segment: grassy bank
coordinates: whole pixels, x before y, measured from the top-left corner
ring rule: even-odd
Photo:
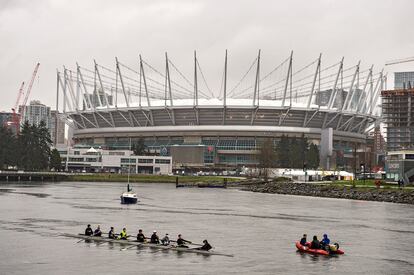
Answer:
[[[376,183],[375,185],[375,180],[369,179],[371,180],[366,179],[368,180],[355,180],[355,184],[353,181],[333,181],[328,185],[339,186],[350,186],[358,188],[377,188]],[[393,183],[386,183],[385,181],[381,181],[380,188],[381,189],[399,189],[398,185]],[[413,189],[412,185],[404,186],[404,189]]]
[[[206,183],[211,182],[218,182],[222,183],[226,177],[214,176],[179,176],[157,175],[149,175],[132,174],[130,177],[130,182],[155,183],[176,183],[177,176],[179,183],[192,183],[201,182]],[[113,174],[104,173],[100,174],[71,175],[66,179],[70,181],[105,182],[128,182],[128,175],[122,174]],[[227,178],[227,181],[230,182],[240,181],[240,179],[234,178]]]

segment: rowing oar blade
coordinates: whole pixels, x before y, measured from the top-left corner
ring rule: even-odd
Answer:
[[[134,247],[137,247],[137,245],[133,244],[135,245],[133,245],[120,249],[120,251],[124,251]]]

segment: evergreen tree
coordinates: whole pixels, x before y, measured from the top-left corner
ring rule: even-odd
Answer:
[[[0,170],[8,167],[9,166],[15,166],[16,164],[17,154],[16,149],[17,145],[16,142],[16,138],[10,130],[11,129],[5,128],[7,127],[0,126]]]
[[[268,169],[274,167],[276,163],[276,153],[273,146],[273,140],[269,138],[267,138],[262,144],[260,150],[260,152],[258,156],[259,164],[260,169],[261,167],[261,173],[264,177],[266,180],[268,176]]]
[[[307,164],[307,156],[309,152],[309,143],[307,139],[302,132],[302,135],[300,139],[299,140],[299,145],[301,153],[301,158],[302,164],[298,163],[298,165],[300,165],[299,169],[300,168],[304,169],[306,164],[306,167],[308,167]]]
[[[52,168],[56,171],[60,171],[62,168],[62,162],[61,157],[59,152],[56,148],[51,151],[50,163],[50,167],[52,170]]]
[[[302,168],[303,164],[303,151],[301,151],[301,145],[298,141],[296,137],[293,137],[290,141],[289,152],[290,150],[290,167],[288,168]]]
[[[131,149],[133,150],[134,155],[144,155],[146,152],[146,146],[142,137],[140,137],[138,141],[139,142],[134,143]]]
[[[307,160],[307,164],[308,168],[313,169],[317,169],[319,166],[320,159],[319,155],[319,151],[318,146],[312,143],[309,148],[309,152],[308,152],[306,160]]]
[[[282,135],[280,140],[277,146],[276,153],[277,151],[278,161],[278,166],[282,168],[289,168],[290,164],[290,145],[288,137],[284,135]]]
[[[46,126],[45,122],[41,121],[40,126],[31,125],[26,121],[23,125],[20,133],[18,139],[18,147],[19,159],[18,166],[26,170],[40,170],[48,168],[51,151],[50,153],[50,147],[52,143],[49,132]]]

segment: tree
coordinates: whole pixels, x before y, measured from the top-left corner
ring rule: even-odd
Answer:
[[[0,126],[0,170],[9,166],[15,166],[16,164],[17,156],[16,147],[16,138],[10,130],[11,129],[5,128],[7,127]]]
[[[289,151],[290,153],[290,168],[302,168],[303,164],[303,153],[300,142],[298,141],[296,137],[292,137],[290,141]]]
[[[139,142],[134,143],[131,149],[133,150],[134,155],[144,155],[146,152],[146,148],[147,150],[145,143],[144,144],[144,140],[141,136],[138,141]]]
[[[278,166],[282,168],[288,168],[290,165],[290,155],[291,153],[289,149],[290,147],[289,139],[287,136],[283,135],[282,135],[280,140],[278,144],[277,145],[276,151],[278,156]]]
[[[50,163],[50,167],[52,170],[52,168],[56,171],[60,171],[62,168],[62,162],[61,157],[59,152],[56,148],[51,151]]]
[[[18,139],[18,151],[20,157],[19,159],[18,166],[26,170],[40,170],[48,168],[50,156],[51,154],[50,147],[52,143],[49,132],[44,121],[40,121],[39,126],[31,125],[26,121],[23,125],[20,133]]]
[[[319,155],[319,151],[318,146],[312,143],[313,144],[310,144],[308,153],[306,158],[307,164],[307,166],[311,169],[317,169],[319,166],[320,159]]]
[[[259,156],[258,154],[259,166],[261,169],[261,173],[265,179],[267,179],[269,174],[269,168],[271,168],[275,166],[276,162],[276,153],[273,146],[273,140],[269,138],[267,138],[263,143],[261,146]]]

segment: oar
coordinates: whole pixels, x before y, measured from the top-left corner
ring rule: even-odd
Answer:
[[[120,250],[120,251],[124,251],[134,247],[141,246],[139,244],[135,244],[121,249]]]
[[[205,244],[192,243],[194,242],[189,241],[186,243],[194,245],[202,246]],[[177,241],[171,240],[169,241],[172,242],[177,243]]]
[[[86,240],[82,239],[78,241],[77,240],[76,244]]]

